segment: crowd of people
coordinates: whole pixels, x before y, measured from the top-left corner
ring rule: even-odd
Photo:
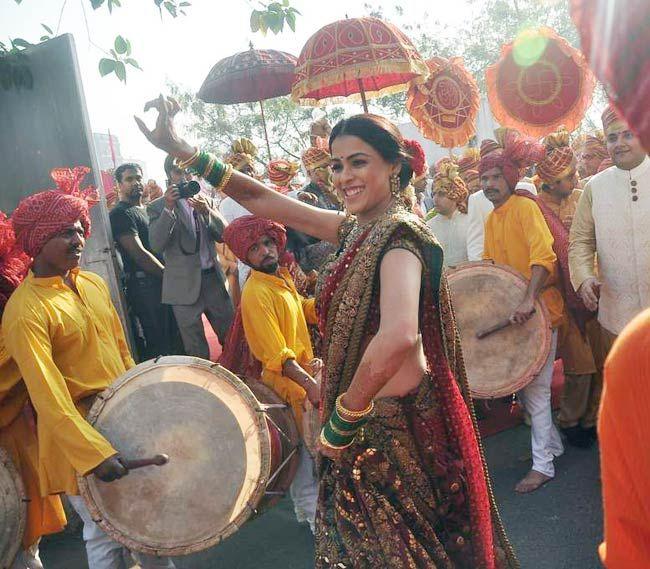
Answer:
[[[297,519],[308,523],[316,539],[315,567],[519,567],[501,522],[483,453],[446,275],[466,262],[485,261],[509,267],[525,277],[528,289],[510,318],[515,325],[527,323],[540,301],[548,312],[552,332],[551,349],[541,371],[517,395],[530,418],[532,465],[514,491],[532,493],[555,478],[554,462],[567,444],[582,448],[601,444],[606,534],[600,557],[610,568],[647,567],[650,524],[643,506],[649,468],[643,441],[645,386],[636,392],[625,386],[646,384],[650,294],[650,233],[644,224],[650,213],[650,159],[631,129],[610,107],[602,115],[603,130],[573,139],[563,128],[538,141],[506,128],[458,157],[451,155],[430,166],[420,144],[405,139],[390,121],[370,113],[351,117],[334,126],[318,125],[324,137],[312,136],[300,162],[280,158],[265,165],[251,140],[237,139],[222,159],[189,144],[174,132],[178,103],[162,97],[148,105],[159,112],[153,131],[137,118],[139,127],[151,143],[165,151],[166,191],[145,180],[138,164],[126,163],[115,169],[116,199],[110,205],[110,223],[119,259],[130,328],[126,335],[102,278],[79,268],[95,199],[81,188],[78,175],[23,200],[9,218],[0,215],[0,283],[2,319],[0,350],[0,446],[8,450],[21,473],[29,496],[27,530],[14,568],[39,568],[38,539],[61,529],[66,522],[59,495],[65,494],[82,519],[90,569],[121,568],[123,548],[94,522],[79,494],[75,475],[91,474],[108,483],[129,473],[118,451],[84,419],[96,395],[135,364],[126,338],[133,337],[137,362],[173,353],[210,359],[210,327],[223,348],[218,362],[248,381],[262,381],[288,404],[300,429],[309,405],[320,410],[319,461],[303,448],[291,491]],[[565,377],[559,413],[555,418],[550,397],[555,359],[562,359]],[[174,567],[173,559],[137,554],[141,567]]]

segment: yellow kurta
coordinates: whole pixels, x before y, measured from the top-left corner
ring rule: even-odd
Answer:
[[[41,536],[62,531],[66,523],[65,513],[59,496],[40,497],[38,470],[38,447],[35,428],[25,410],[25,406],[28,398],[27,390],[16,364],[8,354],[0,338],[0,446],[8,452],[22,479],[28,499],[26,526],[23,538],[23,547],[27,548],[33,545]]]
[[[242,292],[241,308],[243,325],[247,341],[253,354],[263,365],[262,381],[271,388],[286,402],[291,405],[298,425],[302,425],[302,405],[306,395],[305,390],[292,380],[282,375],[282,366],[288,359],[295,359],[300,366],[306,369],[313,358],[313,353],[307,323],[317,323],[313,298],[308,300],[300,296],[288,271],[284,268],[280,268],[280,277],[252,270]]]
[[[563,320],[564,304],[562,296],[556,285],[558,280],[557,259],[552,247],[554,241],[546,222],[537,204],[529,198],[513,195],[500,208],[496,209],[488,216],[485,227],[484,259],[509,266],[520,272],[526,279],[530,280],[533,266],[542,266],[550,273],[548,280],[540,295],[549,312],[553,328],[559,326]]]
[[[116,452],[106,439],[85,421],[88,402],[82,400],[103,390],[128,369],[134,366],[119,318],[114,308],[106,285],[99,276],[76,269],[72,274],[79,296],[72,291],[60,277],[36,278],[31,272],[9,299],[2,320],[2,335],[8,352],[18,365],[38,417],[39,475],[42,495],[64,492],[70,494],[77,494],[76,473],[85,474]]]

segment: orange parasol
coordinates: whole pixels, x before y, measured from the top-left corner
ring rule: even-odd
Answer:
[[[466,144],[475,132],[475,123],[479,108],[480,96],[478,87],[473,77],[464,67],[462,58],[452,58],[448,60],[441,57],[434,57],[426,62],[431,74],[425,83],[412,83],[408,91],[406,105],[412,121],[418,128],[425,138],[432,140],[444,147],[451,148]]]
[[[541,137],[564,125],[570,133],[578,126],[591,102],[595,80],[581,52],[569,45],[567,41],[550,28],[542,27],[522,31],[513,42],[503,47],[500,60],[486,70],[488,96],[492,112],[502,126],[513,128],[534,137]]]
[[[388,22],[372,17],[339,20],[322,28],[307,41],[298,59],[292,91],[292,98],[301,104],[315,106],[328,102],[339,102],[342,98],[359,95],[367,113],[367,98],[380,96],[405,90],[409,81],[428,74],[427,66],[409,39],[396,27]]]

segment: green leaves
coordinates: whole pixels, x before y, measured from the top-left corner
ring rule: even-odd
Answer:
[[[111,14],[114,7],[121,7],[121,0],[90,0],[92,8],[96,10],[102,6],[106,2],[109,11]]]
[[[131,54],[131,45],[129,41],[124,38],[120,35],[118,35],[115,40],[114,44],[114,48],[117,53],[123,55],[128,55],[127,56]]]
[[[250,21],[250,28],[253,33],[261,31],[264,36],[270,30],[276,35],[283,31],[285,22],[293,32],[295,31],[296,23],[296,15],[300,15],[299,11],[290,6],[289,0],[283,0],[282,3],[278,2],[273,2],[267,5],[262,5],[264,9],[252,11]]]
[[[109,51],[113,58],[102,58],[99,62],[99,73],[103,77],[112,73],[122,82],[126,83],[127,71],[127,65],[137,69],[142,70],[139,64],[134,58],[130,57],[132,50],[130,41],[119,34],[114,41],[114,48]]]

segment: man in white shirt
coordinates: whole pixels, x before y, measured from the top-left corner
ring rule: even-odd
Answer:
[[[624,121],[609,107],[603,114],[602,118],[607,148],[614,166],[594,175],[585,186],[577,206],[570,232],[569,263],[571,282],[580,295],[588,309],[597,311],[600,328],[600,345],[594,346],[594,355],[599,372],[613,342],[623,329],[633,318],[650,305],[650,231],[647,226],[650,215],[650,161],[639,140]],[[598,275],[594,262],[597,255]]]
[[[433,184],[433,198],[437,215],[431,219],[427,223],[442,246],[444,254],[443,263],[444,267],[453,267],[467,261],[467,235],[468,221],[466,203],[468,193],[465,183],[459,175],[457,164],[447,157],[437,163]]]

